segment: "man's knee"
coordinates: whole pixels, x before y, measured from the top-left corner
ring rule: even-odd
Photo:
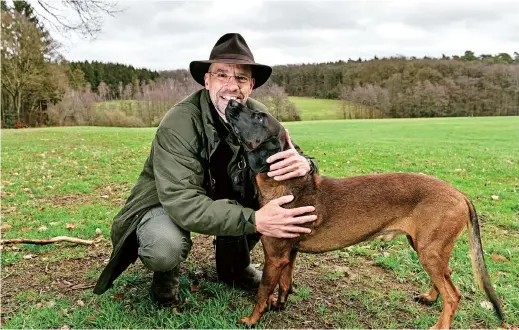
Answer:
[[[139,257],[146,267],[153,271],[169,271],[186,259],[191,248],[191,240],[184,237],[180,239],[173,240],[171,236],[163,235],[158,235],[153,241],[145,243],[139,247]]]
[[[141,260],[146,267],[154,271],[167,271],[172,269],[186,259],[191,248],[191,244],[190,233],[176,226],[160,206],[149,211],[143,218],[137,229],[137,234],[139,245],[138,253]]]

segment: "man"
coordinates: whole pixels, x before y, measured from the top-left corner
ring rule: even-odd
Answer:
[[[186,259],[191,247],[190,232],[215,235],[217,275],[220,281],[247,289],[258,289],[262,273],[250,265],[250,251],[258,241],[261,234],[277,237],[295,237],[311,230],[297,225],[316,220],[316,215],[307,214],[315,209],[311,206],[285,210],[281,205],[291,201],[293,196],[284,196],[258,209],[253,183],[253,174],[246,165],[244,151],[226,123],[225,110],[229,99],[235,99],[253,109],[267,111],[263,104],[248,98],[252,91],[266,82],[272,71],[270,67],[255,63],[252,54],[241,34],[230,33],[221,37],[214,46],[208,61],[194,61],[189,65],[192,77],[205,88],[194,93],[171,108],[160,123],[153,141],[151,151],[138,180],[124,206],[114,219],[111,235],[113,250],[110,260],[97,282],[94,292],[98,294],[105,292],[120,274],[139,257],[145,266],[154,272],[151,287],[151,296],[161,304],[177,303],[178,299],[179,264]],[[294,148],[274,155],[269,160],[272,164],[268,175],[280,180],[301,176],[318,168],[315,163]]]

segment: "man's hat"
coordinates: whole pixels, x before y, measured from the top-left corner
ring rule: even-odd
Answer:
[[[254,89],[259,87],[265,83],[271,75],[272,69],[270,66],[259,64],[254,61],[253,55],[243,37],[237,33],[229,33],[224,35],[217,41],[210,54],[209,60],[193,61],[190,64],[190,72],[195,81],[205,87],[204,75],[208,72],[211,63],[218,63],[239,64],[250,65],[252,72],[252,76],[255,80]]]

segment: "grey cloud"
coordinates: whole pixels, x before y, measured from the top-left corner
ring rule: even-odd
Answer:
[[[452,24],[461,23],[467,24],[476,27],[491,22],[499,22],[511,18],[519,19],[519,5],[514,1],[509,1],[461,2],[459,3],[454,1],[446,2],[429,2],[416,4],[404,12],[400,15],[403,22],[407,23],[411,25],[430,28],[435,27],[445,27]]]

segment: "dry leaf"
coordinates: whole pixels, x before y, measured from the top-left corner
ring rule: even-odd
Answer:
[[[27,254],[29,255],[25,255],[24,254],[23,259],[31,259],[35,257],[37,255],[31,254]]]
[[[493,310],[493,306],[491,302],[485,300],[480,303],[480,306],[484,308],[489,310]]]
[[[190,291],[193,292],[198,292],[199,290],[199,286],[197,284],[191,283],[190,287]]]
[[[43,306],[44,305],[40,302],[41,303],[37,303],[36,306],[38,308],[42,308]]]
[[[77,226],[73,223],[67,223],[66,226],[67,229],[73,229]]]
[[[30,226],[28,227],[23,227],[22,226],[21,231],[26,232],[32,229],[34,227]]]
[[[490,197],[494,200],[499,200],[499,196],[495,195],[493,195]]]
[[[510,262],[508,261],[510,260],[505,257],[501,255],[496,254],[492,254],[490,257],[495,261],[502,262]]]
[[[110,197],[107,195],[101,195],[100,197],[104,199],[108,199]]]
[[[59,225],[59,222],[50,222],[49,225],[54,226]]]
[[[120,292],[121,293],[116,293],[115,295],[111,296],[112,300],[116,301],[123,300],[125,296],[124,293]]]
[[[48,229],[47,227],[42,225],[43,226],[38,227],[38,231],[40,232],[45,231]]]
[[[75,303],[78,303],[76,304],[82,307],[86,304],[81,300],[79,300]]]
[[[12,228],[12,226],[8,224],[5,223],[1,225],[0,228],[0,233],[6,231],[8,229]]]
[[[56,304],[54,300],[51,300],[47,302],[46,305],[48,308],[51,308],[55,306]]]
[[[97,235],[101,235],[102,234],[102,230],[100,228],[96,228],[95,232],[96,232]]]

